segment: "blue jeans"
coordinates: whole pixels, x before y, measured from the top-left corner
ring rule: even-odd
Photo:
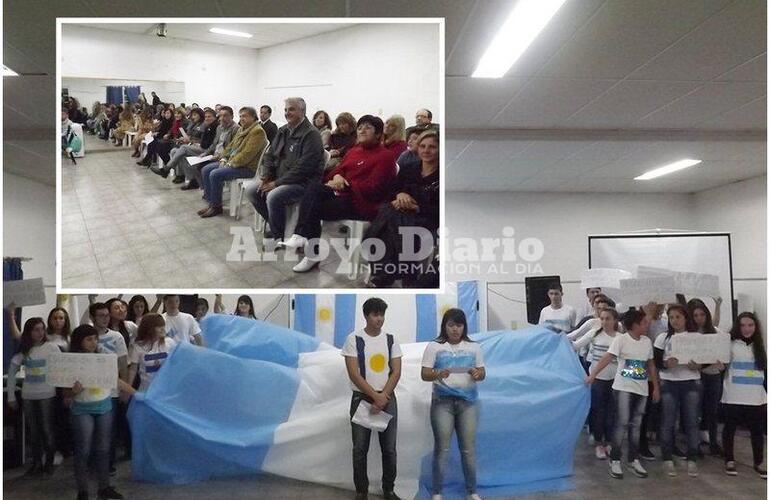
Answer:
[[[661,399],[662,407],[661,438],[661,449],[663,460],[671,460],[675,442],[677,418],[682,410],[682,423],[685,431],[687,442],[687,461],[697,461],[699,438],[698,433],[702,386],[700,380],[673,381],[661,380]]]
[[[222,193],[224,183],[231,180],[242,178],[254,178],[255,171],[246,167],[235,168],[221,167],[219,161],[206,164],[201,171],[204,191],[204,198],[210,205],[218,207],[222,206]]]
[[[397,455],[396,451],[397,433],[397,401],[394,393],[383,411],[393,416],[384,432],[378,432],[382,458],[382,491],[393,491],[397,472]],[[367,470],[367,458],[372,430],[351,422],[352,427],[354,483],[357,492],[363,493],[368,491],[369,485]],[[350,415],[352,419],[360,403],[365,397],[363,393],[354,392],[351,400]]]
[[[709,443],[712,447],[716,447],[719,443],[718,436],[718,411],[723,389],[722,374],[705,374],[701,374],[703,388],[702,405],[702,417],[700,425],[700,430],[705,430],[709,432]]]
[[[614,425],[615,403],[613,395],[612,385],[615,380],[604,380],[596,379],[591,387],[591,410],[590,415],[591,427],[593,435],[597,444],[603,444],[611,441]]]
[[[267,193],[266,195],[258,191],[255,187],[249,190],[249,194],[250,200],[259,214],[266,220],[269,221],[271,231],[276,239],[287,237],[292,235],[284,235],[285,230],[287,205],[299,202],[302,197],[305,190],[305,186],[298,184],[286,184],[277,187]]]
[[[431,424],[434,436],[434,445],[432,475],[432,494],[440,494],[442,490],[446,461],[449,455],[452,433],[456,430],[467,494],[476,493],[477,484],[476,479],[476,468],[475,441],[478,418],[477,404],[458,397],[433,395],[430,414],[431,418]]]
[[[23,399],[23,408],[25,419],[29,429],[30,435],[30,445],[32,449],[33,462],[37,465],[42,465],[42,461],[43,453],[45,452],[47,463],[53,463],[55,448],[53,421],[55,398],[50,398],[37,400]]]
[[[89,456],[93,451],[93,462],[96,468],[99,490],[109,487],[109,455],[112,436],[113,417],[114,413],[112,410],[104,414],[100,415],[85,414],[72,416],[72,426],[74,434],[74,463],[75,475],[78,491],[88,491],[88,466]]]
[[[612,447],[610,455],[611,460],[620,460],[622,455],[622,444],[627,434],[629,436],[628,451],[628,461],[631,462],[638,458],[638,450],[640,435],[640,430],[642,418],[644,414],[647,397],[634,393],[623,391],[613,390],[616,407],[616,417],[612,440]]]

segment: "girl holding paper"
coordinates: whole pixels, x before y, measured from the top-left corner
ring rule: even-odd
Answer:
[[[754,469],[762,478],[766,478],[766,469],[762,466],[764,450],[764,430],[766,426],[767,396],[766,388],[767,380],[767,358],[760,324],[756,316],[750,312],[743,312],[736,318],[730,333],[732,338],[731,349],[731,361],[724,380],[724,388],[721,400],[723,406],[725,421],[723,432],[723,445],[725,456],[725,472],[729,475],[737,475],[733,451],[733,443],[736,427],[740,425],[750,429]]]
[[[698,473],[697,461],[699,440],[698,431],[698,422],[702,389],[700,372],[701,366],[691,360],[684,362],[671,355],[671,340],[674,335],[686,332],[694,332],[696,329],[686,308],[679,304],[670,304],[667,309],[668,323],[668,332],[659,334],[654,343],[656,363],[660,369],[662,414],[660,437],[664,468],[669,476],[676,476],[677,472],[673,460],[677,418],[681,409],[683,417],[682,422],[687,440],[687,472],[690,477],[697,477]]]
[[[456,429],[465,480],[466,491],[469,500],[481,500],[476,491],[476,472],[475,439],[478,416],[476,383],[485,379],[485,369],[480,345],[470,340],[467,334],[467,323],[464,311],[454,308],[448,310],[443,316],[439,336],[427,345],[423,355],[421,375],[423,380],[433,382],[433,393],[430,413],[434,439],[432,500],[440,500],[443,483],[444,470],[450,447],[452,433]]]
[[[7,395],[9,407],[13,410],[19,409],[16,399],[16,376],[20,368],[25,367],[25,377],[21,393],[26,421],[29,428],[33,460],[33,466],[27,471],[27,475],[53,474],[55,447],[53,422],[55,398],[55,388],[47,383],[47,357],[61,352],[55,344],[47,341],[46,334],[46,325],[42,318],[34,317],[26,320],[21,336],[19,351],[11,359],[7,377]],[[45,466],[43,466],[43,453],[45,453]]]
[[[725,367],[721,359],[718,362],[704,367],[701,376],[703,391],[700,428],[702,442],[709,443],[709,448],[712,455],[720,456],[724,453],[718,443],[718,408],[722,393],[722,373]],[[698,333],[707,334],[728,335],[716,328],[713,323],[711,312],[703,301],[699,299],[692,299],[686,303]]]
[[[67,391],[67,401],[71,406],[75,443],[74,469],[78,492],[77,500],[88,500],[88,462],[91,455],[96,469],[98,480],[98,499],[123,499],[122,495],[109,485],[109,455],[114,413],[109,389],[93,387],[84,387],[76,381],[72,388]],[[85,324],[75,329],[71,337],[70,352],[77,353],[100,353],[105,352],[99,347],[97,330],[92,326]],[[118,387],[122,395],[131,395],[136,391],[128,384],[118,377]]]

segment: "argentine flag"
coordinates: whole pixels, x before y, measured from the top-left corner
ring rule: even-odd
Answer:
[[[311,336],[268,323],[227,315],[210,315],[201,322],[206,348],[183,342],[164,362],[146,393],[136,393],[128,412],[133,438],[132,472],[134,481],[176,484],[264,472],[353,491],[350,409],[351,389],[340,350]],[[476,440],[479,492],[483,496],[570,489],[574,448],[588,411],[590,392],[583,382],[584,373],[569,341],[541,327],[515,331],[485,332],[471,336],[482,348],[488,378],[477,386],[481,411]],[[432,385],[420,379],[421,360],[426,343],[402,343],[402,375],[395,392],[398,402],[398,474],[394,491],[404,498],[429,497],[433,441],[429,415]],[[445,483],[445,499],[465,498],[458,450],[453,442]],[[368,469],[373,494],[378,492],[381,469],[378,440],[373,435]]]
[[[447,293],[439,294],[381,295],[388,305],[385,317],[384,330],[394,335],[399,342],[406,343],[431,340],[437,336],[443,315],[449,308],[460,308],[465,312],[468,323],[468,333],[479,332],[478,287],[476,280],[455,283],[447,283]],[[293,328],[319,340],[341,348],[348,334],[365,326],[362,308],[364,301],[378,294],[361,294],[357,295],[337,294],[302,294],[293,296],[294,301]]]

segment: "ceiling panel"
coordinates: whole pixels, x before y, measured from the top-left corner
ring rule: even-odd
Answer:
[[[729,110],[724,113],[696,124],[695,128],[702,129],[710,129],[753,130],[765,128],[767,121],[767,101],[766,96],[749,102],[739,107]]]
[[[565,120],[579,109],[598,96],[614,83],[610,80],[576,80],[554,79],[532,79],[519,91],[513,99],[491,123],[499,127],[541,128],[563,128]]]
[[[744,63],[738,65],[715,79],[717,81],[742,81],[765,82],[767,75],[767,52],[763,53]]]
[[[587,24],[582,27],[569,42],[563,45],[542,70],[541,76],[569,78],[621,78],[627,75],[691,30],[728,2],[728,0],[644,0],[612,0],[604,3]]]
[[[627,128],[640,118],[696,89],[699,83],[692,82],[626,81],[622,81],[598,97],[579,110],[565,121],[565,125],[578,128]]]
[[[645,128],[687,128],[703,121],[741,106],[766,94],[766,85],[761,83],[731,82],[727,83],[708,83],[687,95],[638,120],[635,125]]]
[[[446,77],[445,82],[446,103],[453,103],[446,108],[447,126],[455,128],[485,127],[499,110],[505,106],[511,99],[526,83],[526,79],[514,78],[488,79],[478,79],[467,77]]]
[[[630,78],[649,79],[666,79],[707,81],[716,77],[737,66],[750,60],[766,51],[766,6],[764,0],[742,0],[733,2],[705,21],[691,33],[632,73]],[[673,5],[680,2],[668,2]]]

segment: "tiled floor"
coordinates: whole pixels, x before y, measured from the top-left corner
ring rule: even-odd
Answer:
[[[674,478],[665,476],[660,461],[644,462],[651,477],[643,480],[628,473],[622,481],[609,478],[606,461],[598,461],[593,456],[593,450],[581,439],[575,454],[574,467],[574,478],[575,489],[563,492],[534,494],[515,497],[523,500],[546,499],[645,499],[655,498],[734,499],[753,499],[766,498],[767,483],[756,475],[750,468],[750,447],[747,436],[739,434],[736,438],[736,454],[739,476],[731,477],[724,474],[722,460],[709,456],[700,461],[700,474],[698,478],[688,478],[683,463],[678,462],[679,476]],[[127,499],[164,500],[245,500],[250,499],[301,500],[321,500],[354,499],[354,492],[268,475],[256,475],[237,478],[213,480],[189,485],[159,485],[135,482],[130,479],[130,462],[120,462],[118,472],[112,483]],[[23,468],[5,471],[3,482],[4,496],[16,500],[39,500],[75,498],[76,491],[71,462],[68,458],[49,480],[22,478]],[[509,498],[484,496],[485,500]]]
[[[164,179],[137,165],[127,149],[111,147],[115,149],[89,154],[73,165],[65,161],[62,168],[62,247],[61,252],[62,284],[66,288],[363,288],[363,278],[351,282],[344,273],[336,273],[340,260],[333,254],[317,268],[302,275],[291,270],[298,260],[287,260],[285,251],[276,251],[277,262],[258,261],[244,262],[227,261],[226,256],[233,242],[230,226],[248,227],[254,224],[254,209],[247,201],[242,205],[240,221],[226,214],[208,219],[201,219],[195,212],[205,205],[198,190],[182,191],[168,179]],[[339,230],[335,224],[325,224],[324,238]],[[96,141],[103,142],[92,136],[86,136],[87,149]],[[255,234],[257,245],[261,246],[261,234]]]

